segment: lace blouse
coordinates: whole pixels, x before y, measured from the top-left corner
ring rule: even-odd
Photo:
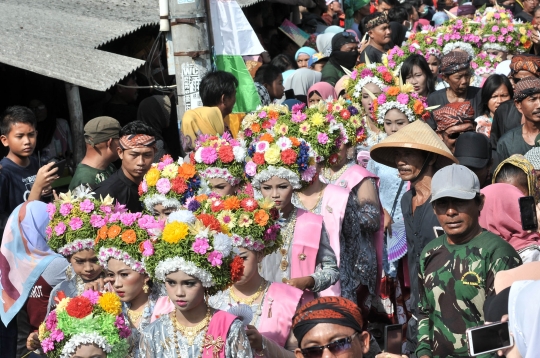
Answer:
[[[130,337],[128,337],[128,342],[130,347],[129,358],[139,358],[139,343],[142,331],[150,324],[151,319],[154,309],[156,302],[159,298],[159,294],[158,289],[154,285],[152,292],[149,297],[148,303],[144,309],[138,327],[133,327],[133,323],[129,320],[128,311],[131,305],[124,302],[122,305],[122,310],[126,321],[130,323],[131,333]]]

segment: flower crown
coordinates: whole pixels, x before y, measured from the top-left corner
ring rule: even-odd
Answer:
[[[494,56],[489,54],[485,52],[481,52],[475,57],[471,63],[471,67],[474,69],[476,76],[481,76],[486,74],[489,75],[494,74],[497,66],[502,60],[501,57]]]
[[[399,73],[404,62],[409,56],[413,54],[417,54],[423,56],[428,62],[430,56],[434,56],[438,59],[442,58],[442,53],[440,49],[436,47],[427,47],[424,42],[424,46],[421,46],[418,42],[414,42],[406,46],[401,47],[395,46],[389,50],[386,55],[383,55],[382,60],[384,65],[392,69],[393,69],[394,73]]]
[[[74,190],[59,195],[60,199],[52,203],[47,204],[47,211],[49,215],[50,221],[46,229],[46,233],[49,247],[55,251],[66,257],[82,250],[94,248],[94,239],[98,230],[101,225],[101,220],[108,215],[113,213],[120,212],[125,210],[125,206],[117,204],[113,206],[113,199],[108,196],[100,201],[95,200],[90,189],[81,185]]]
[[[395,77],[391,70],[382,64],[360,64],[353,70],[350,76],[350,80],[347,81],[346,86],[346,90],[350,97],[358,101],[361,97],[362,89],[366,84],[371,83],[375,84],[382,90],[387,87],[393,85],[395,82]]]
[[[245,158],[247,152],[243,141],[235,140],[230,134],[226,133],[222,137],[203,135],[199,136],[197,141],[195,150],[192,156],[191,160],[195,165],[201,177],[206,180],[213,178],[221,178],[227,181],[230,185],[235,186],[244,180],[244,174],[243,170]]]
[[[248,148],[252,142],[256,141],[263,134],[271,130],[280,115],[285,115],[289,113],[288,106],[276,104],[271,104],[271,105],[260,107],[255,111],[248,114],[243,118],[238,136],[240,138],[244,140],[246,148]]]
[[[258,141],[251,144],[248,150],[248,156],[252,159],[245,164],[245,173],[250,180],[254,188],[260,189],[261,183],[265,182],[274,176],[288,180],[294,189],[300,189],[312,181],[316,173],[315,160],[315,154],[310,145],[304,140],[299,138],[282,136],[280,137],[267,133],[260,137]]]
[[[93,344],[99,347],[111,358],[124,358],[128,356],[129,345],[127,339],[130,335],[131,331],[122,314],[120,298],[115,293],[99,293],[88,289],[79,296],[72,298],[64,298],[60,301],[55,310],[50,312],[39,328],[38,335],[43,350],[48,357],[63,358],[71,358],[80,345]]]
[[[141,274],[147,273],[142,261],[143,257],[149,256],[154,253],[153,240],[163,229],[163,222],[157,220],[152,216],[139,213],[130,213],[126,212],[122,213],[113,214],[104,219],[104,224],[98,231],[95,240],[95,249],[99,252],[98,257],[101,266],[107,269],[108,260],[112,258],[122,261],[133,270]]]
[[[279,116],[279,118],[273,129],[277,136],[290,136],[304,140],[310,144],[316,154],[317,163],[329,158],[329,156],[337,150],[338,139],[341,137],[340,132],[340,128],[332,117],[327,117],[317,110],[318,106],[306,109],[304,103],[293,105],[291,113]],[[266,134],[258,139],[272,142],[273,138],[270,134]],[[278,140],[279,144],[287,147],[289,142],[285,140]]]
[[[160,204],[167,208],[179,209],[185,203],[186,199],[196,195],[201,186],[201,180],[193,164],[185,163],[181,157],[176,163],[170,155],[166,155],[161,158],[160,163],[154,163],[151,168],[146,174],[138,189],[140,199],[145,205],[146,211],[153,214],[155,205]]]
[[[379,124],[383,124],[387,112],[392,109],[398,109],[407,116],[410,123],[420,118],[425,120],[429,117],[429,113],[427,110],[427,105],[424,98],[415,93],[412,85],[406,84],[400,87],[402,88],[394,86],[386,88],[373,102],[373,110]]]
[[[145,257],[144,262],[150,274],[163,282],[167,275],[180,270],[199,279],[210,295],[217,293],[240,279],[243,274],[243,262],[241,258],[234,257],[232,241],[228,234],[230,229],[221,223],[218,217],[218,213],[211,210],[207,213],[194,214],[191,210],[178,210],[170,215],[162,233],[155,241],[153,254]],[[201,206],[205,205],[207,198],[198,198],[194,200]],[[225,215],[220,219],[225,222]]]

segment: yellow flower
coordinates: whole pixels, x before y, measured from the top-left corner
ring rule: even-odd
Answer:
[[[382,59],[384,66],[388,67],[388,58],[387,54],[384,54],[382,58]]]
[[[106,292],[98,299],[98,303],[103,310],[108,313],[114,315],[118,315],[122,312],[120,299],[119,298],[115,293],[110,292]]]
[[[507,18],[507,14],[505,13],[501,13],[500,16],[502,19],[506,19]]]
[[[310,127],[309,123],[305,122],[300,124],[299,131],[302,134],[307,135],[309,133]]]
[[[407,83],[402,86],[402,92],[409,93],[413,92],[414,91],[414,87],[411,83]]]
[[[524,35],[520,37],[520,41],[523,45],[526,41],[527,42],[528,39],[527,36]],[[521,28],[520,31],[521,33]]]
[[[162,238],[164,241],[173,244],[178,243],[182,239],[184,239],[187,235],[189,230],[188,226],[184,223],[175,221],[166,225],[163,231]]]
[[[69,297],[68,297],[61,300],[56,307],[56,309],[57,313],[61,312],[65,310],[68,303],[69,303],[70,299]]]
[[[233,229],[236,225],[236,219],[233,214],[232,211],[228,210],[223,210],[217,217],[218,221],[222,224],[222,227],[225,226],[229,228],[229,229]]]
[[[173,163],[174,164],[170,164],[164,167],[162,172],[162,176],[167,178],[170,179],[175,179],[178,173],[178,166]]]
[[[227,235],[230,236],[230,231],[228,227],[226,226],[228,225],[223,224],[222,223],[221,228],[222,233]]]
[[[492,12],[488,12],[486,16],[487,20],[491,20],[492,19],[494,14]]]
[[[155,186],[160,177],[160,173],[158,169],[156,168],[151,168],[147,173],[145,176],[146,181],[148,186]]]
[[[286,124],[282,124],[278,126],[277,129],[276,133],[280,134],[281,135],[286,135],[288,132],[288,126]]]
[[[268,198],[264,198],[263,200],[259,201],[258,202],[260,208],[264,210],[268,210],[274,207],[275,204],[272,200]]]
[[[521,26],[519,29],[520,34],[522,35],[526,35],[526,30],[524,26]]]
[[[41,342],[45,338],[45,334],[47,330],[46,331],[46,326],[45,322],[42,322],[39,327],[38,332],[38,338]]]
[[[73,199],[71,195],[71,191],[66,192],[68,193],[59,193],[60,203],[70,203],[74,200]]]
[[[323,125],[325,121],[325,120],[324,116],[320,113],[314,113],[316,114],[312,115],[310,119],[312,124],[317,127]]]
[[[252,221],[249,215],[247,214],[242,214],[239,219],[238,227],[249,227],[252,223]]]
[[[274,144],[270,146],[270,147],[264,154],[265,161],[270,164],[276,164],[280,161],[281,157],[281,153],[279,147],[275,144]]]

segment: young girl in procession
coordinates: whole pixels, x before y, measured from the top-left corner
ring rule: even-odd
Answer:
[[[243,274],[243,260],[233,252],[232,241],[226,233],[229,228],[220,223],[217,212],[202,213],[195,215],[189,210],[179,210],[170,216],[162,234],[152,245],[152,253],[144,259],[145,268],[158,280],[164,282],[169,300],[175,305],[172,313],[162,315],[144,330],[140,340],[140,349],[141,357],[154,358],[170,358],[227,357],[251,358],[253,353],[242,322],[233,315],[224,311],[214,310],[207,303],[208,297],[224,289],[241,278]],[[256,222],[262,222],[270,217],[264,209],[262,213],[256,212],[248,219]],[[194,199],[192,208],[195,212],[202,205]]]
[[[217,212],[221,225],[225,225],[229,228],[233,246],[238,248],[239,256],[243,261],[244,273],[240,280],[231,287],[217,294],[210,299],[210,306],[224,310],[229,310],[233,313],[242,312],[247,305],[249,309],[248,316],[252,315],[249,320],[246,332],[255,356],[274,358],[287,357],[294,357],[293,351],[297,346],[291,331],[292,318],[299,304],[303,291],[279,282],[270,282],[261,277],[258,268],[265,256],[278,250],[283,244],[277,221],[279,214],[276,208],[267,209],[274,204],[267,200],[259,201],[245,195],[237,196],[230,196],[211,200],[200,208],[207,212],[220,208]]]
[[[55,310],[50,312],[45,320],[39,327],[39,339],[41,348],[48,357],[71,358],[124,358],[128,356],[129,345],[126,339],[131,332],[125,321],[121,308],[121,303],[117,295],[113,293],[100,293],[92,290],[88,290],[73,298],[65,297],[60,300]]]

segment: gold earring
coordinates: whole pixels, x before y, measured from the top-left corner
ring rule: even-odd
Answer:
[[[144,293],[148,293],[149,289],[149,286],[145,283],[143,287],[142,288],[144,292]]]

